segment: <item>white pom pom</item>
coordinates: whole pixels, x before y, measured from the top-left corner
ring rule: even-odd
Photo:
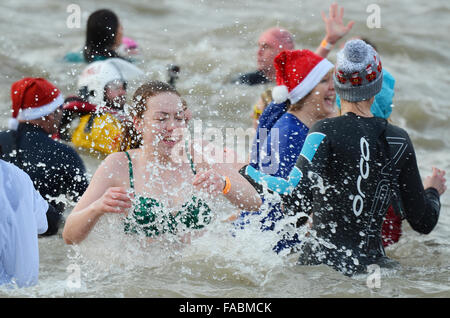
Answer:
[[[287,100],[289,92],[287,86],[283,85],[281,85],[273,88],[272,93],[272,98],[274,102],[274,103],[279,104],[284,102]]]
[[[19,124],[18,120],[14,118],[10,118],[8,121],[8,129],[13,130],[17,130]]]

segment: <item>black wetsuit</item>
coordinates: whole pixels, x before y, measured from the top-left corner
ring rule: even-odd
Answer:
[[[47,215],[49,228],[45,235],[56,234],[65,207],[64,203],[54,199],[60,195],[68,196],[77,201],[85,191],[88,185],[88,181],[85,175],[85,167],[79,155],[70,147],[54,140],[45,132],[40,128],[33,125],[20,123],[17,131],[8,131],[0,132],[0,143],[2,150],[1,159],[13,163],[28,174],[39,192],[55,209],[49,208]]]
[[[361,118],[350,112],[342,116],[317,122],[311,129],[296,165],[303,175],[302,179],[290,195],[284,197],[288,212],[303,212],[312,213],[313,223],[310,236],[304,243],[299,259],[300,264],[307,265],[326,264],[347,275],[366,272],[368,265],[373,264],[388,266],[395,262],[386,257],[382,242],[381,231],[383,219],[391,202],[402,202],[397,210],[409,223],[415,231],[426,234],[432,230],[438,221],[440,209],[439,193],[433,188],[424,190],[416,161],[414,149],[408,134],[401,128],[388,124],[386,120],[379,118]]]
[[[258,71],[248,73],[241,75],[237,78],[231,81],[234,83],[250,85],[250,86],[255,85],[270,83],[271,81],[270,79],[266,77],[262,71],[258,70]]]

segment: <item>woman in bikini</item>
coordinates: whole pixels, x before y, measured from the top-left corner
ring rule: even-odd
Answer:
[[[174,88],[166,83],[154,81],[142,85],[135,93],[133,98],[134,106],[130,112],[133,118],[133,125],[125,129],[122,148],[130,150],[111,154],[104,160],[95,173],[88,188],[67,219],[63,233],[63,238],[67,244],[77,244],[85,239],[102,215],[106,213],[117,213],[124,214],[124,232],[129,233],[140,233],[148,237],[155,237],[163,233],[173,234],[202,228],[211,221],[212,213],[205,199],[216,197],[222,195],[239,209],[257,210],[261,203],[259,196],[252,186],[246,181],[232,165],[208,160],[202,152],[198,152],[192,143],[185,142],[180,131],[187,127],[190,114],[185,102]],[[205,150],[206,142],[201,141],[201,144]]]

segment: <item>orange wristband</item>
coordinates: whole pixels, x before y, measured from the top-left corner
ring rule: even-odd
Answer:
[[[226,175],[225,177],[225,184],[224,188],[222,192],[224,193],[222,194],[226,194],[230,191],[231,185],[231,183],[228,177]]]
[[[320,45],[323,48],[329,51],[333,48],[333,45],[327,42],[326,39],[323,39]]]

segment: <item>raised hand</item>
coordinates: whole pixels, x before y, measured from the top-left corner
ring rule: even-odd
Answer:
[[[425,178],[424,182],[423,182],[425,190],[426,188],[432,187],[436,189],[438,191],[439,195],[442,195],[446,190],[447,189],[446,184],[446,179],[444,178],[445,174],[445,171],[434,167],[432,169],[432,175]]]
[[[125,188],[119,187],[109,187],[106,191],[95,203],[95,210],[101,213],[122,213],[126,215],[128,213],[128,209],[132,207],[132,202],[131,198],[133,195],[128,193]]]
[[[326,36],[327,42],[333,45],[350,31],[354,24],[354,21],[350,21],[346,27],[343,22],[344,10],[343,6],[340,9],[337,3],[330,4],[329,13],[329,18],[322,10],[321,14],[326,27]]]
[[[193,184],[197,189],[205,191],[210,194],[214,195],[222,193],[225,185],[224,177],[217,172],[213,168],[204,172],[197,174],[194,179]]]

